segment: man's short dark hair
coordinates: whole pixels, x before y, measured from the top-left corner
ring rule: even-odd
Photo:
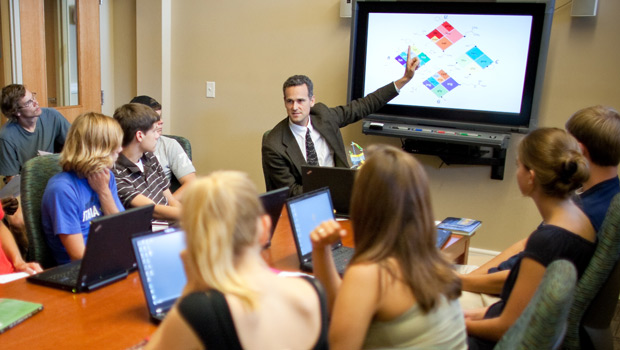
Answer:
[[[283,87],[283,93],[285,93],[286,88],[296,86],[306,85],[308,90],[308,97],[312,98],[313,94],[313,84],[309,77],[308,77],[304,75],[295,75],[290,77],[284,82]]]
[[[122,146],[126,147],[134,140],[136,132],[141,131],[145,133],[151,129],[155,123],[159,122],[160,118],[158,114],[151,108],[145,105],[136,103],[128,103],[116,109],[113,116],[119,123],[123,131],[123,139]]]
[[[2,89],[1,102],[0,107],[4,115],[10,120],[16,120],[18,111],[22,106],[20,105],[21,99],[26,95],[26,89],[23,85],[19,84],[12,84],[6,86]]]
[[[620,163],[620,115],[615,109],[599,105],[585,108],[578,111],[569,118],[565,125],[566,130],[580,142],[587,150],[593,163],[602,166],[618,166]]]
[[[156,100],[153,98],[149,96],[144,95],[140,95],[133,98],[130,102],[131,103],[137,103],[149,106],[150,107],[155,111],[161,110],[162,108],[161,104]]]

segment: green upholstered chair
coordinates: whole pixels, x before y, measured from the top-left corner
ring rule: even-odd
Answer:
[[[29,246],[27,258],[28,261],[38,261],[43,268],[53,267],[57,264],[46,241],[41,222],[41,203],[43,194],[49,179],[56,174],[62,171],[59,162],[59,155],[56,154],[34,157],[25,163],[22,169],[21,176],[21,201],[23,216],[29,242]]]
[[[542,350],[559,348],[566,330],[567,317],[573,297],[577,278],[576,269],[572,263],[566,260],[556,260],[549,265],[537,290],[530,302],[516,322],[504,335],[496,345],[494,349],[498,350],[517,349],[531,349]]]
[[[182,136],[172,135],[162,135],[171,138],[177,141],[181,146],[184,150],[188,156],[191,161],[192,159],[192,150],[190,141],[186,138]],[[181,185],[179,181],[175,176],[174,174],[171,174],[170,188],[171,192],[175,192]]]
[[[567,333],[564,342],[563,347],[567,349],[613,349],[613,341],[609,326],[616,308],[620,286],[620,272],[618,266],[620,255],[620,193],[613,198],[598,236],[598,244],[592,259],[578,283],[575,294],[575,300],[569,314]]]

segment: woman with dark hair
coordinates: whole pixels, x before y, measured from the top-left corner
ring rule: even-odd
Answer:
[[[326,287],[331,314],[329,338],[331,349],[419,348],[467,349],[464,319],[458,300],[460,293],[460,281],[447,261],[435,246],[436,234],[427,177],[421,164],[412,156],[392,146],[371,146],[367,151],[368,159],[359,172],[355,182],[351,202],[351,218],[354,232],[355,254],[342,279],[337,273],[331,254],[331,244],[346,234],[337,221],[327,221],[318,226],[312,233],[314,273]]]
[[[519,146],[517,164],[517,181],[521,193],[534,201],[544,222],[528,237],[525,249],[514,268],[512,268],[501,293],[501,300],[487,308],[466,311],[466,322],[470,349],[492,349],[496,343],[518,318],[534,294],[548,265],[555,260],[566,259],[574,263],[580,276],[588,265],[595,248],[596,233],[585,213],[572,201],[571,196],[589,177],[588,165],[576,140],[563,130],[555,128],[541,128],[532,132],[525,137]]]

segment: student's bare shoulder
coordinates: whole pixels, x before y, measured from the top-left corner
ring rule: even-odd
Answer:
[[[355,281],[360,280],[370,282],[374,280],[378,280],[382,272],[383,268],[380,263],[372,262],[362,262],[358,263],[350,264],[347,268],[343,277],[343,281]]]

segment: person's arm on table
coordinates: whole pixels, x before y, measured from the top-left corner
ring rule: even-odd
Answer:
[[[459,275],[462,283],[462,290],[472,292],[499,295],[510,272],[509,270],[486,274],[469,274]]]
[[[3,251],[8,259],[13,265],[17,272],[26,272],[32,274],[43,271],[41,267],[38,263],[34,262],[28,263],[24,261],[22,257],[18,247],[12,234],[6,226],[0,220],[0,239]]]
[[[181,211],[179,206],[161,205],[157,204],[159,205],[155,205],[154,210],[153,217],[156,219],[161,219],[166,220],[175,221],[179,220]],[[130,207],[139,207],[154,204],[154,202],[149,198],[141,194],[137,194],[130,202]],[[169,193],[171,191],[165,190]]]
[[[518,241],[484,264],[479,267],[475,270],[469,273],[472,274],[487,274],[489,269],[494,268],[499,266],[499,264],[507,260],[513,256],[523,251],[527,242],[527,238],[525,238],[519,241]]]
[[[546,269],[543,265],[532,259],[528,258],[524,258],[521,263],[520,271],[512,291],[504,309],[499,317],[487,319],[475,319],[475,317],[466,317],[466,327],[469,335],[488,340],[498,341],[504,334],[515,322],[530,301],[539,285]]]

